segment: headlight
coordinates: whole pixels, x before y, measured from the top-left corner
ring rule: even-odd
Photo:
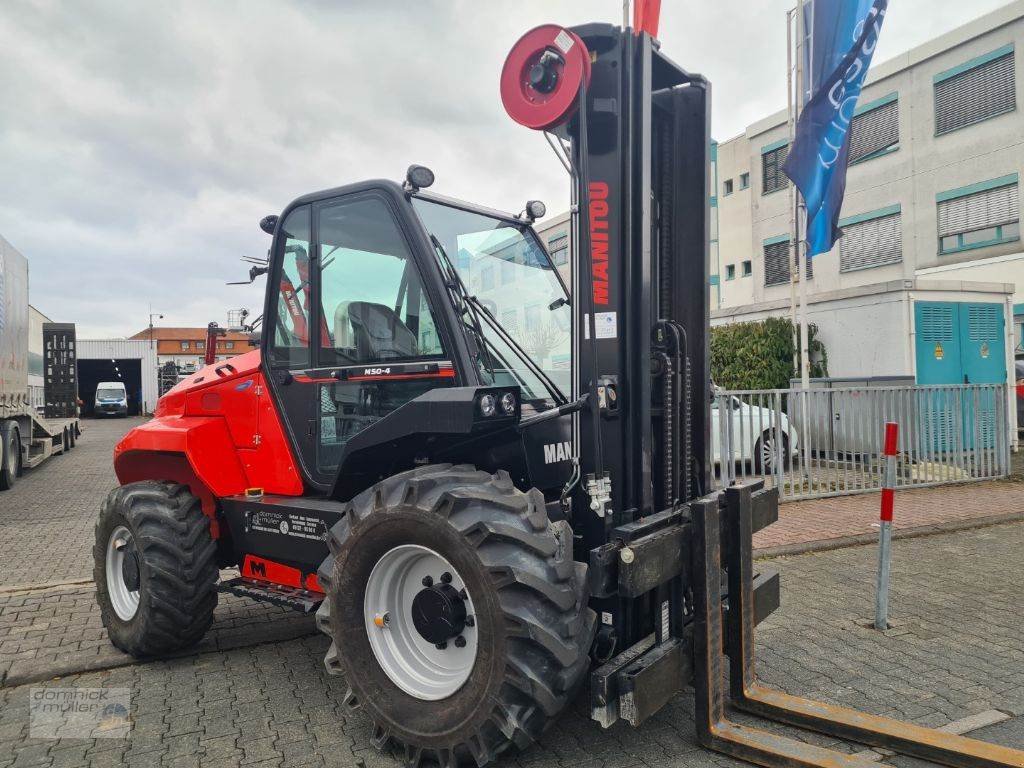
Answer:
[[[510,416],[514,415],[516,406],[516,400],[514,394],[511,392],[507,392],[501,396],[501,403],[502,409],[506,415]]]
[[[479,404],[481,414],[485,417],[490,417],[494,415],[496,411],[497,401],[494,395],[486,394],[481,397]]]

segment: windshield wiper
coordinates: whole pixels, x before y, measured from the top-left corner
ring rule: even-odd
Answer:
[[[478,313],[469,300],[471,296],[443,246],[435,235],[431,234],[430,238],[441,261],[445,277],[445,283],[456,309],[460,315],[475,337],[475,356],[478,363],[483,365],[491,377],[492,381],[496,381],[496,375],[480,322]],[[467,315],[471,322],[466,323]]]
[[[505,330],[486,306],[474,295],[467,295],[467,300],[476,307],[478,312],[483,315],[488,323],[502,339],[526,364],[530,370],[545,386],[556,402],[562,404],[567,403],[567,399],[557,386],[521,345]]]
[[[470,327],[476,337],[478,347],[483,351],[482,355],[478,353],[477,359],[485,365],[493,380],[497,380],[490,355],[496,352],[486,340],[480,322],[481,315],[495,331],[526,365],[529,370],[543,383],[556,403],[563,404],[568,402],[557,386],[518,343],[510,336],[493,315],[474,295],[470,294],[443,246],[435,235],[431,234],[431,241],[443,261],[446,275],[446,282],[457,308],[464,317],[468,315],[472,321]],[[512,373],[512,367],[502,360],[505,369]]]

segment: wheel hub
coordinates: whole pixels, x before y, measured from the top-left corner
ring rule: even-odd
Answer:
[[[364,600],[364,622],[371,649],[380,668],[399,689],[420,700],[439,700],[449,697],[461,688],[469,678],[475,664],[479,642],[479,629],[472,598],[462,577],[445,557],[433,550],[419,545],[406,544],[395,547],[382,555],[368,576]]]
[[[465,621],[467,614],[465,603],[456,589],[446,582],[422,589],[415,597],[412,604],[412,619],[416,630],[425,640],[436,645],[462,634],[465,628]]]
[[[124,525],[115,528],[110,534],[106,550],[105,565],[106,585],[111,604],[117,616],[123,621],[130,621],[137,613],[140,601],[140,590],[141,582],[139,553],[132,532]]]
[[[123,558],[121,566],[123,580],[126,587],[129,591],[138,591],[140,584],[140,571],[138,555],[133,543],[128,550],[123,552]]]

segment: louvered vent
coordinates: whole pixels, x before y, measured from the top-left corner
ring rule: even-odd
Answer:
[[[921,308],[919,325],[916,331],[919,337],[925,342],[950,342],[953,338],[953,308],[949,306],[925,306]]]
[[[999,340],[1001,335],[1001,307],[997,305],[993,306],[979,305],[970,305],[968,311],[968,329],[970,341],[986,341]]]

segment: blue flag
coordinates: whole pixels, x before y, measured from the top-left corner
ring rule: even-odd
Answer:
[[[838,224],[846,183],[850,125],[880,32],[888,0],[814,0],[805,7],[805,29],[809,30],[810,46],[804,45],[811,96],[797,122],[795,140],[783,169],[798,188],[806,203],[808,256],[829,252],[841,234]]]

